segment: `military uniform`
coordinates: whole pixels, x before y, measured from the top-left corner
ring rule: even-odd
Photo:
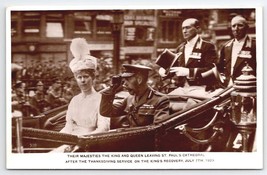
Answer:
[[[160,93],[148,86],[144,91],[144,93],[137,96],[135,95],[130,95],[123,100],[117,103],[113,103],[115,95],[115,93],[111,91],[102,92],[102,97],[100,107],[100,114],[107,117],[117,117],[121,116],[126,115],[128,119],[130,127],[150,125],[150,124],[157,123],[169,117],[169,101],[168,97],[164,94]],[[134,65],[124,67],[128,70],[122,74],[122,78],[124,75],[125,77],[134,75],[136,70],[137,71],[141,70],[142,71],[147,69],[142,66]]]
[[[113,102],[115,95],[102,94],[102,98],[100,106],[100,111],[101,115],[109,117],[116,117],[126,115],[129,121],[130,127],[148,125],[153,123],[157,123],[169,117],[169,100],[167,96],[160,93],[156,91],[149,87],[148,87],[144,94],[139,98],[141,99],[136,99],[134,95],[130,95],[120,103],[113,104]]]
[[[29,101],[32,106],[39,112],[37,113],[43,112],[45,111],[45,107],[48,107],[48,103],[45,101],[45,97],[44,92],[38,91],[37,91],[35,95],[31,98],[30,97],[30,101]]]

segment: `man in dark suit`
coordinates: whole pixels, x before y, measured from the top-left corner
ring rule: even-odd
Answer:
[[[183,94],[187,94],[187,90],[188,91],[192,92],[192,88],[197,89],[196,93],[199,93],[201,91],[205,92],[205,90],[210,89],[214,85],[204,80],[201,74],[202,73],[213,68],[218,61],[217,53],[216,52],[215,45],[210,42],[204,40],[198,35],[200,28],[199,21],[194,18],[190,18],[183,21],[182,26],[182,31],[185,42],[181,43],[177,48],[177,54],[179,57],[173,67],[170,68],[170,72],[175,72],[177,78],[176,83],[177,87],[181,87],[184,89],[178,88],[171,93],[177,95]],[[164,76],[165,72],[160,68],[159,73]]]
[[[202,85],[206,83],[201,81],[201,73],[213,67],[213,63],[217,63],[217,56],[215,48],[215,45],[209,42],[202,39],[198,34],[200,28],[198,19],[190,18],[185,20],[182,24],[182,30],[183,36],[186,41],[181,44],[177,47],[177,53],[182,55],[178,58],[179,63],[179,67],[171,69],[176,70],[176,76],[185,76],[189,85]]]
[[[242,69],[248,64],[253,70],[252,75],[253,73],[256,77],[256,41],[247,35],[247,32],[249,28],[248,24],[245,18],[241,16],[235,16],[231,21],[231,28],[234,38],[225,43],[220,52],[220,60],[218,66],[217,66],[219,71],[224,74],[225,78],[225,86],[229,86],[233,84],[233,82],[236,78],[242,74]]]
[[[125,82],[118,81],[119,83],[113,85],[112,87],[102,91],[102,97],[100,107],[100,114],[107,117],[118,117],[126,115],[129,123],[130,127],[150,125],[150,124],[157,123],[168,118],[169,116],[169,100],[167,96],[156,91],[147,85],[149,71],[151,71],[151,68],[141,65],[134,65],[124,64],[125,72],[120,76]],[[122,101],[118,103],[113,103],[115,95],[118,89],[121,85],[131,94]]]
[[[233,85],[234,81],[242,74],[242,70],[247,64],[251,67],[253,71],[249,72],[256,76],[256,41],[250,37],[249,37],[247,33],[249,28],[247,21],[244,17],[238,15],[232,18],[231,23],[231,27],[232,33],[234,38],[230,40],[224,44],[220,51],[220,60],[217,66],[219,71],[225,76],[225,86],[229,86]],[[233,149],[240,149],[242,145],[242,137],[239,132],[233,142]]]

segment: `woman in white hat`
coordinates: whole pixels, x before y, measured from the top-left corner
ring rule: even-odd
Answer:
[[[86,135],[101,132],[108,131],[110,127],[110,119],[102,116],[99,113],[99,108],[101,96],[93,87],[93,83],[95,78],[96,62],[96,58],[90,55],[88,45],[85,39],[81,38],[76,38],[72,40],[70,48],[74,58],[70,63],[69,66],[74,75],[74,76],[81,91],[81,93],[73,97],[69,104],[68,109],[66,115],[66,123],[64,128],[59,132],[66,133],[76,135]]]

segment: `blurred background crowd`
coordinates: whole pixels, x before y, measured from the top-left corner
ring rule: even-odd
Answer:
[[[223,43],[232,37],[229,22],[231,18],[237,14],[241,14],[247,18],[250,28],[248,32],[250,36],[255,37],[255,9],[163,9],[159,10],[146,9],[129,10],[90,10],[32,11],[12,11],[10,15],[11,17],[11,61],[15,71],[12,71],[12,110],[21,110],[24,116],[34,116],[49,110],[68,104],[71,98],[79,92],[76,82],[68,66],[73,57],[68,49],[72,38],[81,37],[86,39],[91,48],[90,54],[98,58],[98,65],[95,82],[95,89],[99,91],[109,86],[111,77],[121,72],[121,65],[125,63],[135,64],[139,63],[150,67],[154,69],[149,76],[149,85],[161,92],[166,93],[175,85],[170,79],[163,81],[158,74],[158,66],[154,64],[156,57],[166,48],[174,51],[183,40],[181,29],[181,24],[184,19],[191,17],[197,18],[200,21],[202,30],[200,34],[203,39],[213,42],[216,46],[218,51]]]

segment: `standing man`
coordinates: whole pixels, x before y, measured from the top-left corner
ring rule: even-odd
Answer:
[[[149,125],[153,123],[157,123],[169,117],[169,100],[167,96],[156,91],[147,85],[149,70],[150,72],[151,68],[141,65],[135,65],[123,64],[125,71],[121,76],[123,82],[119,81],[116,86],[115,84],[113,87],[106,90],[102,91],[102,97],[100,107],[100,114],[107,117],[117,117],[121,116],[126,115],[129,123],[130,127],[141,126]],[[117,90],[123,84],[124,88],[128,91],[130,95],[121,102],[112,104]]]
[[[253,70],[252,74],[256,76],[256,41],[250,37],[249,37],[247,33],[249,28],[247,21],[244,17],[238,15],[232,18],[231,23],[231,27],[232,33],[234,38],[225,43],[220,52],[220,60],[218,66],[219,71],[225,76],[225,86],[231,86],[237,77],[242,76],[242,69],[248,64]],[[239,149],[242,145],[242,138],[240,133],[238,133],[233,143],[233,149]]]
[[[175,63],[176,67],[170,68],[170,72],[175,72],[176,76],[178,76],[176,82],[177,87],[183,87],[179,88],[170,93],[177,95],[182,94],[187,94],[188,91],[192,92],[192,88],[196,88],[199,90],[204,91],[208,89],[213,85],[208,82],[203,81],[201,73],[202,73],[214,67],[214,63],[217,64],[218,60],[217,54],[215,49],[215,45],[210,42],[204,40],[198,35],[200,28],[199,21],[194,18],[189,18],[184,20],[182,24],[182,32],[185,42],[181,43],[177,48],[177,54],[180,57],[177,59],[177,63]],[[161,68],[159,73],[164,76],[164,70],[163,72]]]
[[[254,70],[253,74],[256,76],[256,41],[248,36],[247,34],[249,27],[247,22],[245,18],[241,16],[235,16],[231,21],[231,27],[232,33],[234,38],[229,41],[225,43],[220,52],[220,60],[218,66],[219,71],[224,74],[225,78],[225,86],[229,86],[233,84],[233,82],[236,78],[242,74],[242,68],[247,64],[252,67],[253,71]]]

